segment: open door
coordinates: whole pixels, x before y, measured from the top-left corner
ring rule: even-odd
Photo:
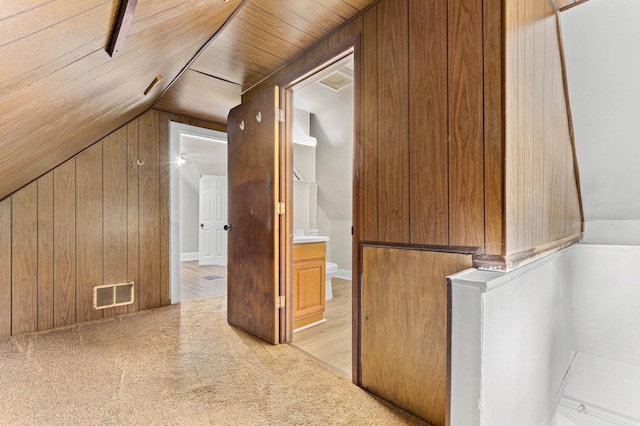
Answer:
[[[228,141],[228,322],[254,335],[274,344],[279,342],[279,227],[279,217],[276,213],[276,206],[279,200],[279,162],[278,137],[279,125],[276,114],[278,107],[278,88],[274,87],[231,110],[227,122]]]

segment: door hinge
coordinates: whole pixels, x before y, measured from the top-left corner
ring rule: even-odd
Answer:
[[[276,109],[276,121],[284,123],[285,121],[285,115],[283,110],[281,109]]]
[[[276,297],[276,309],[285,308],[285,296],[283,295]]]
[[[284,215],[286,212],[285,203],[283,202],[279,202],[277,203],[276,204],[276,215]]]

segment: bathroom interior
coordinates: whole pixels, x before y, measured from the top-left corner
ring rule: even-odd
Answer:
[[[294,290],[294,331],[292,344],[346,375],[351,377],[351,338],[352,186],[353,152],[353,62],[351,58],[329,74],[311,78],[314,82],[293,91],[293,204],[294,254],[293,258]],[[324,247],[324,261],[315,261],[316,266],[325,266],[325,271],[314,267],[313,259],[321,255]],[[320,255],[313,254],[314,247],[320,249]],[[325,282],[324,288],[314,283]]]
[[[294,315],[293,346],[346,375],[351,377],[351,274],[352,244],[351,239],[352,211],[353,129],[353,62],[350,58],[336,70],[294,91],[293,187],[294,275],[299,272],[311,286],[296,287],[294,277],[294,296],[300,308]],[[198,257],[200,249],[198,241],[202,239],[201,231],[199,178],[203,175],[226,176],[226,144],[219,143],[222,135],[211,135],[206,130],[188,127],[180,132],[180,147],[182,160],[180,185],[181,297],[175,300],[209,296],[226,292],[226,265],[199,265]],[[301,263],[295,254],[305,250],[312,250],[312,259],[307,258]],[[192,279],[200,282],[191,285]],[[321,253],[314,250],[320,247]]]

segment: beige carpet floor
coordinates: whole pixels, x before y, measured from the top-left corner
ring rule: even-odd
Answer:
[[[0,425],[58,424],[63,425],[117,425],[121,424],[162,425],[425,425],[422,421],[371,395],[351,383],[348,378],[326,367],[288,345],[270,345],[228,325],[226,321],[226,300],[224,296],[216,296],[115,318],[96,321],[52,331],[0,339]]]

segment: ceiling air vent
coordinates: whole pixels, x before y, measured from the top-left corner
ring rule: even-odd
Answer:
[[[134,282],[127,283],[122,283],[105,285],[95,286],[93,290],[93,306],[94,310],[103,309],[118,306],[132,304],[134,300]]]
[[[347,86],[353,83],[353,72],[345,66],[340,68],[323,79],[319,80],[319,83],[336,91],[338,91]]]

